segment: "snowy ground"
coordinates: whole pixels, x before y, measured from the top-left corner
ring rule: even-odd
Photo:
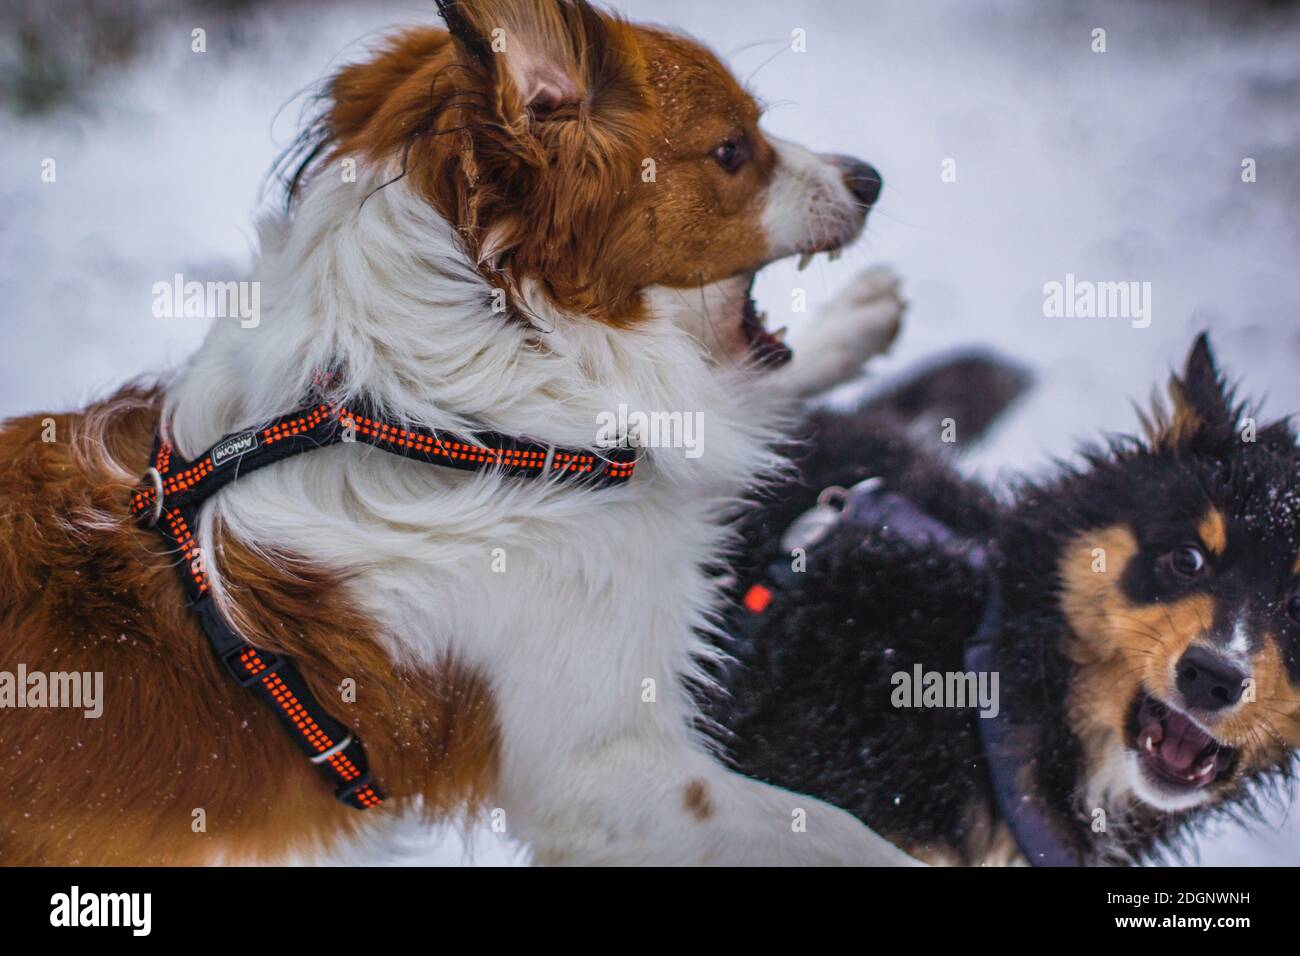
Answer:
[[[628,16],[679,26],[711,42],[771,106],[765,124],[776,134],[868,159],[882,171],[887,185],[866,239],[834,266],[820,259],[797,280],[792,265],[766,270],[757,293],[776,325],[798,326],[801,316],[782,314],[796,285],[804,286],[814,307],[859,267],[883,259],[903,273],[912,307],[905,333],[885,373],[958,344],[982,342],[1024,361],[1039,375],[1038,389],[970,464],[985,476],[1044,468],[1083,437],[1134,426],[1131,404],[1181,360],[1196,330],[1210,328],[1221,357],[1272,414],[1300,411],[1300,300],[1291,291],[1300,248],[1300,17],[1250,3],[879,0],[775,0],[697,3],[686,0],[618,0]],[[295,127],[298,102],[276,109],[391,24],[431,19],[432,3],[311,4],[309,13],[257,15],[233,30],[188,14],[165,23],[132,68],[100,79],[87,107],[31,121],[0,111],[0,321],[4,334],[0,415],[75,405],[129,376],[165,369],[183,359],[204,333],[201,321],[151,317],[152,285],[172,277],[230,279],[248,267],[261,178]],[[1152,282],[1152,323],[1139,330],[1123,319],[1048,319],[1043,316],[1042,286],[1069,273],[1086,280]],[[1225,829],[1202,843],[1202,862],[1300,864],[1300,825],[1277,811],[1272,829]],[[463,841],[407,827],[361,858],[458,863]],[[472,841],[477,862],[508,862],[518,853],[483,828]],[[209,27],[208,53],[190,53],[190,30]],[[791,53],[788,40],[796,27],[807,31],[807,53]],[[1240,164],[1248,156],[1257,162],[1258,182],[1242,183]],[[1106,29],[1107,53],[1091,52],[1092,30]],[[56,183],[40,180],[46,157],[57,162]],[[955,160],[956,182],[941,181],[941,163]]]

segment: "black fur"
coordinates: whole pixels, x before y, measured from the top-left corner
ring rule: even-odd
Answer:
[[[1233,402],[1202,335],[1173,387],[1181,411],[1172,422],[1153,412],[1153,439],[1114,438],[1045,484],[1023,483],[1000,503],[986,488],[961,476],[935,446],[918,440],[917,421],[938,434],[936,411],[945,401],[958,422],[989,424],[1025,383],[1001,363],[979,359],[944,365],[852,413],[819,413],[810,423],[811,450],[803,456],[801,477],[776,491],[747,525],[740,591],[774,561],[790,561],[778,539],[791,520],[813,504],[820,489],[876,476],[959,533],[989,548],[1006,609],[994,642],[1003,707],[1014,724],[1033,733],[1028,772],[1061,840],[1082,863],[1127,863],[1180,852],[1186,835],[1213,814],[1237,817],[1254,813],[1259,791],[1290,771],[1293,751],[1259,766],[1242,766],[1215,786],[1215,804],[1185,812],[1161,812],[1140,801],[1105,808],[1114,825],[1097,834],[1082,796],[1087,784],[1084,751],[1067,715],[1066,700],[1077,671],[1064,652],[1073,635],[1061,607],[1058,568],[1063,547],[1082,533],[1123,523],[1133,527],[1142,550],[1123,571],[1122,588],[1132,602],[1170,601],[1198,586],[1210,589],[1216,605],[1243,609],[1259,632],[1272,631],[1293,685],[1300,684],[1300,625],[1286,615],[1300,543],[1300,463],[1294,434],[1285,420],[1260,429],[1254,442],[1241,441],[1246,410]],[[734,665],[721,675],[724,692],[709,705],[733,764],[747,774],[836,803],[912,852],[935,851],[969,864],[984,858],[997,822],[974,709],[891,707],[891,675],[919,663],[928,671],[963,671],[962,648],[978,627],[989,579],[950,555],[874,530],[839,527],[807,551],[807,566],[759,618],[738,607],[732,617]],[[1229,517],[1229,548],[1221,574],[1209,583],[1173,581],[1162,569],[1160,555],[1176,545],[1213,504]],[[1003,389],[953,387],[973,374]],[[1263,719],[1296,740],[1296,728],[1264,713]],[[973,408],[960,408],[961,396],[972,396]]]

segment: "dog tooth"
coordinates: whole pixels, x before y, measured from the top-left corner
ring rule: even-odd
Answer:
[[[1147,752],[1154,754],[1154,750],[1153,739],[1151,735],[1148,735],[1144,740],[1144,747]]]
[[[813,253],[807,252],[801,254],[796,271],[804,271],[813,258]]]

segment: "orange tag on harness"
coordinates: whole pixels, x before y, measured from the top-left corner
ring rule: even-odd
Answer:
[[[773,596],[772,592],[766,587],[760,584],[755,584],[748,590],[743,599],[743,606],[752,613],[759,614],[763,613],[771,603]]]

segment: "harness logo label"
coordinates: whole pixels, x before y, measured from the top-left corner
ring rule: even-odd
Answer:
[[[220,467],[229,461],[240,457],[258,447],[257,435],[255,431],[233,437],[221,443],[214,448],[211,456],[214,469]]]

